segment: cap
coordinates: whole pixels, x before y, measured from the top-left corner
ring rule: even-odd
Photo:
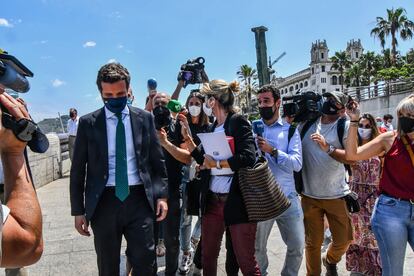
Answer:
[[[340,103],[344,106],[346,106],[350,99],[351,98],[347,95],[341,92],[337,91],[332,91],[334,92],[327,92],[322,94],[323,97],[333,97],[336,101]]]

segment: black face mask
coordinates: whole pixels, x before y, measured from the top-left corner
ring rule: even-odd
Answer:
[[[273,107],[260,107],[259,110],[259,112],[261,116],[264,120],[268,120],[272,119],[273,115],[274,117],[275,111],[274,112]]]
[[[399,123],[401,127],[401,130],[406,134],[414,131],[414,120],[413,118],[405,117],[399,117]]]
[[[324,101],[322,106],[322,110],[321,110],[323,114],[330,115],[334,115],[338,114],[338,110],[339,110],[333,102],[329,101]]]

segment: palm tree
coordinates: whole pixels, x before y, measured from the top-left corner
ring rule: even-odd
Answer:
[[[257,85],[256,81],[257,79],[257,71],[248,65],[245,64],[240,66],[239,71],[237,71],[238,78],[241,80],[242,84],[242,93],[246,95],[248,107],[250,111],[252,110],[251,103],[251,99],[252,93],[256,87]]]
[[[387,18],[379,17],[376,18],[376,27],[371,30],[371,35],[379,38],[380,40],[381,46],[384,50],[385,44],[385,39],[391,35],[391,46],[392,52],[391,61],[392,65],[395,65],[397,53],[398,42],[396,37],[398,33],[402,40],[410,39],[413,37],[414,27],[414,22],[408,19],[406,15],[406,10],[402,8],[396,8],[398,9],[391,8],[393,9],[387,9]]]
[[[335,55],[331,57],[331,60],[332,64],[331,69],[337,70],[340,72],[340,76],[341,92],[343,92],[344,75],[344,71],[351,66],[352,63],[349,55],[344,51],[338,51],[340,52],[335,52]]]
[[[356,62],[357,63],[352,64],[350,68],[346,71],[346,78],[348,83],[352,86],[356,87],[356,95],[358,100],[360,100],[360,87],[359,87],[361,84],[363,76],[363,71],[362,67],[360,63]]]

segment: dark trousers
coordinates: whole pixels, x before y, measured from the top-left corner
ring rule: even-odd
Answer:
[[[98,267],[100,276],[114,276],[119,275],[120,269],[120,255],[122,235],[124,235],[128,245],[126,253],[128,259],[131,264],[133,271],[133,275],[156,275],[156,262],[154,236],[154,224],[155,216],[147,200],[143,186],[131,186],[129,196],[122,202],[116,197],[114,188],[105,188],[91,221],[91,225],[94,236],[95,249],[97,256]]]
[[[202,219],[202,262],[204,275],[214,276],[217,275],[217,260],[219,255],[222,238],[226,228],[224,221],[224,208],[225,202],[211,197],[208,200],[206,212]],[[251,276],[256,275],[261,276],[255,257],[255,247],[256,223],[244,223],[242,224],[229,225],[228,230],[230,232],[232,245],[234,253],[243,275]],[[226,265],[226,271],[228,268],[226,263]]]
[[[180,251],[179,242],[179,235],[181,215],[180,200],[179,196],[174,196],[170,195],[168,199],[168,212],[167,216],[162,225],[164,234],[164,241],[166,249],[166,253],[165,258],[166,264],[165,275],[175,275],[178,268],[178,260]]]
[[[237,262],[236,256],[235,256],[232,244],[230,232],[227,228],[226,230],[226,256],[225,265],[226,275],[231,276],[237,276],[239,271],[239,266]],[[197,268],[202,269],[202,237],[201,237],[194,256],[193,261],[193,262]]]

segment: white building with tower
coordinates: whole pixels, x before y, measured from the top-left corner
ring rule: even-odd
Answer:
[[[289,76],[276,78],[272,80],[280,91],[282,96],[295,94],[300,89],[303,91],[314,91],[318,93],[322,93],[332,91],[341,91],[341,85],[343,81],[340,75],[339,71],[331,69],[333,63],[331,62],[329,54],[329,49],[325,40],[318,40],[314,43],[312,43],[311,52],[311,61],[308,68],[302,70]],[[347,43],[346,51],[352,61],[356,61],[360,58],[364,51],[360,39],[356,40],[352,40]]]

